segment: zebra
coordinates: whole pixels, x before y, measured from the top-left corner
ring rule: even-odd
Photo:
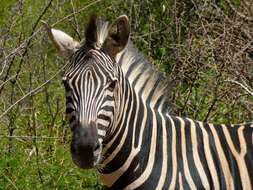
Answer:
[[[169,87],[164,79],[134,46],[129,38],[130,34],[129,18],[123,14],[111,23],[103,21],[95,16],[91,16],[85,34],[85,42],[81,44],[64,32],[46,26],[49,37],[57,49],[70,60],[63,77],[63,81],[66,92],[66,113],[72,133],[72,139],[70,147],[73,161],[77,166],[83,169],[96,168],[100,174],[102,182],[110,189],[227,189],[252,189],[253,185],[253,123],[233,125],[212,124],[176,116],[168,109],[170,102],[166,99]]]

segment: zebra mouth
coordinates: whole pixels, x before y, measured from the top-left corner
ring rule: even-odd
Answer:
[[[92,159],[87,159],[87,157],[81,157],[80,155],[76,155],[72,154],[72,159],[75,165],[77,165],[79,168],[84,169],[90,169],[94,167],[93,163],[93,159],[91,160]]]
[[[93,159],[96,161],[91,162],[87,162],[83,160],[72,155],[72,159],[75,165],[76,165],[80,168],[82,169],[86,169],[99,168],[100,166],[100,160],[101,162],[100,156],[96,158]]]
[[[74,151],[72,147],[72,149],[71,151],[72,159],[75,165],[82,169],[90,169],[99,167],[99,165],[101,161],[101,157],[102,147],[100,143],[98,147],[93,152],[91,151],[82,151],[78,150]]]

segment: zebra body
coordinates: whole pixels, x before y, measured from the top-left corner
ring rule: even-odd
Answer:
[[[252,166],[252,158],[253,154],[252,147],[252,134],[253,128],[249,125],[240,125],[230,126],[209,124],[191,120],[187,118],[183,118],[167,115],[158,112],[154,115],[149,117],[155,117],[155,121],[150,120],[144,125],[142,130],[136,131],[137,136],[133,133],[133,129],[128,129],[128,136],[135,137],[135,139],[127,140],[127,136],[121,147],[117,147],[107,155],[114,155],[108,157],[109,163],[106,162],[108,169],[101,177],[110,182],[109,186],[113,189],[121,189],[124,187],[127,189],[251,189],[253,173]],[[118,152],[123,149],[124,150],[130,149],[132,151]],[[121,167],[115,167],[118,163],[122,163]],[[122,138],[119,136],[115,141]],[[133,143],[138,142],[136,146]],[[151,134],[147,134],[148,130]]]
[[[97,168],[101,175],[102,181],[111,189],[252,189],[253,183],[253,124],[231,125],[215,125],[174,116],[168,111],[168,102],[166,98],[168,86],[159,73],[155,72],[142,54],[138,53],[129,40],[130,27],[126,16],[122,16],[110,25],[106,22],[101,22],[92,16],[86,31],[86,43],[79,48],[80,44],[67,43],[59,38],[54,37],[55,31],[48,29],[49,35],[56,46],[61,52],[72,52],[72,61],[67,69],[63,79],[66,89],[66,111],[73,134],[71,146],[72,157],[75,164],[82,168]]]

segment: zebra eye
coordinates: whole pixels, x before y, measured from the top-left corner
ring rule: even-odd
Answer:
[[[63,85],[66,86],[67,85],[67,81],[66,80],[62,80]]]
[[[68,81],[65,77],[64,79],[63,77],[62,82],[66,90],[68,90],[70,88],[69,85]]]
[[[108,89],[112,91],[112,89],[113,91],[116,85],[117,81],[118,80],[113,80],[109,82],[109,84]]]
[[[67,76],[63,76],[62,79],[63,82],[65,82],[69,79],[68,78]]]

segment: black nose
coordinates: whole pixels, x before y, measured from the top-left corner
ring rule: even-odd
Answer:
[[[93,127],[95,126],[89,127],[83,127],[79,126],[78,128],[77,126],[73,132],[73,135],[71,144],[71,148],[72,158],[75,164],[81,168],[85,169],[92,168],[94,164],[94,162],[96,158],[94,158],[94,152],[98,146],[98,136],[96,130],[97,129]]]

